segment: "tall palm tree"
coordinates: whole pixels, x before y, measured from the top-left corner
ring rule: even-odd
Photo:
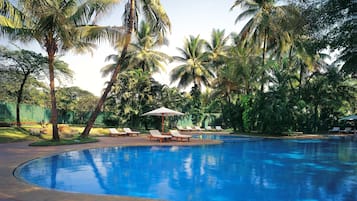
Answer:
[[[235,72],[236,79],[241,85],[240,92],[247,95],[250,94],[254,94],[258,90],[259,86],[259,78],[262,73],[263,69],[258,67],[262,59],[259,55],[259,51],[253,46],[245,46],[245,44],[240,42],[242,36],[233,32],[231,35],[233,42],[232,46],[228,49],[228,56],[225,61],[227,68],[236,68],[234,72]]]
[[[199,37],[191,36],[185,40],[184,48],[177,48],[182,55],[183,56],[175,56],[174,59],[183,63],[173,69],[171,73],[171,83],[178,81],[178,88],[184,88],[193,83],[193,89],[199,89],[203,86],[210,86],[210,81],[215,76],[213,71],[211,70],[208,62],[208,58],[207,54],[204,49],[205,41]]]
[[[121,71],[128,69],[135,69],[139,68],[145,71],[149,71],[151,74],[160,70],[158,69],[165,70],[165,66],[163,64],[173,59],[170,56],[161,51],[157,51],[156,48],[163,45],[160,38],[153,32],[152,27],[147,23],[142,21],[138,30],[134,38],[132,43],[130,43],[128,49],[125,61],[126,62],[122,64]],[[106,61],[115,61],[105,66],[101,70],[103,76],[107,76],[114,71],[119,60],[120,56],[116,54],[113,54],[106,57]]]
[[[105,1],[87,0],[80,1],[74,0],[59,0],[55,1],[45,0],[17,0],[18,6],[8,0],[0,0],[1,15],[0,20],[0,30],[10,36],[10,39],[26,41],[36,40],[47,52],[50,78],[51,112],[51,120],[53,131],[53,140],[59,141],[57,122],[57,112],[55,92],[54,71],[54,66],[55,56],[70,49],[76,49],[79,53],[94,47],[93,42],[110,35],[110,39],[115,39],[119,34],[112,34],[121,32],[115,30],[111,27],[100,27],[95,25],[95,21],[99,15],[105,12],[115,4],[119,0],[109,0]]]
[[[231,9],[232,9],[238,6],[245,8],[245,10],[236,18],[236,22],[243,19],[247,17],[251,17],[247,24],[243,28],[241,32],[243,42],[247,42],[261,48],[262,56],[262,64],[263,72],[261,78],[261,91],[263,91],[265,83],[267,79],[266,77],[265,67],[267,58],[267,54],[268,50],[274,48],[273,46],[279,44],[279,42],[284,40],[285,35],[281,29],[278,22],[281,20],[288,19],[289,15],[293,12],[290,11],[293,10],[292,6],[288,4],[278,5],[276,0],[236,0]]]
[[[128,0],[125,7],[124,16],[123,26],[125,29],[125,34],[123,40],[117,41],[122,43],[121,48],[121,54],[116,65],[115,69],[112,74],[109,82],[107,82],[107,86],[98,102],[98,103],[86,125],[86,126],[81,135],[82,138],[87,137],[108,95],[117,78],[123,63],[127,57],[128,49],[132,37],[132,33],[137,31],[139,13],[143,13],[144,19],[149,23],[152,28],[153,32],[157,35],[162,42],[164,42],[164,37],[166,33],[168,28],[170,28],[170,21],[159,0],[152,1],[142,0]]]
[[[160,37],[156,36],[149,24],[145,22],[141,22],[140,26],[135,38],[134,42],[130,44],[128,53],[129,61],[128,59],[129,67],[134,68],[142,68],[143,71],[158,72],[160,68],[160,70],[165,70],[165,66],[163,64],[171,60],[170,56],[162,52],[156,50],[154,49],[162,45],[162,40]]]
[[[225,36],[225,30],[213,29],[212,33],[211,34],[211,39],[210,41],[206,43],[206,48],[208,52],[208,57],[209,59],[212,63],[214,69],[216,69],[224,63],[224,60],[227,56],[227,52],[228,48],[227,44],[229,39],[229,36]]]

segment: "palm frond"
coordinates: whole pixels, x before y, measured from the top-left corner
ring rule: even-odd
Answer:
[[[91,42],[100,42],[107,41],[111,44],[115,46],[121,46],[117,44],[121,44],[124,42],[125,38],[125,30],[123,27],[109,26],[90,26],[86,25],[88,26],[82,26],[77,28],[76,30],[78,33],[79,38],[82,38],[86,40],[84,41]]]
[[[162,45],[166,40],[164,39],[168,32],[171,32],[171,25],[170,20],[167,14],[159,0],[155,0],[147,1],[147,0],[142,2],[143,4],[143,9],[142,9],[144,13],[145,19],[152,27],[153,28],[153,32],[157,34]]]

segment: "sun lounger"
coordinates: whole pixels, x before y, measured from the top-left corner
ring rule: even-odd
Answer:
[[[128,135],[128,134],[124,132],[120,132],[115,128],[109,128],[109,136],[115,137],[116,136],[124,136]]]
[[[205,130],[203,129],[198,126],[194,126],[194,128],[196,131],[200,131]]]
[[[157,130],[150,130],[149,133],[150,131],[149,137],[148,135],[149,140],[154,139],[158,139],[160,142],[171,140],[171,136],[169,135],[163,135]]]
[[[190,138],[193,136],[189,135],[186,135],[182,134],[177,130],[170,130],[170,133],[174,140],[175,139],[178,141],[182,141],[186,139],[188,141],[190,141]]]
[[[223,131],[222,127],[221,126],[217,126],[214,128],[218,131]]]
[[[343,133],[347,133],[345,134],[353,133],[354,133],[354,132],[351,127],[347,127],[343,130],[340,131]]]
[[[214,130],[211,126],[207,126],[206,125],[205,130],[209,131],[213,131]]]
[[[192,127],[188,126],[187,125],[184,129],[182,126],[177,126],[177,129],[180,131],[187,132],[194,131],[194,129]]]
[[[327,132],[331,133],[340,133],[341,132],[340,127],[334,127]]]
[[[185,131],[191,132],[195,130],[190,126],[186,126]]]
[[[123,128],[124,132],[125,132],[130,136],[136,135],[137,136],[141,133],[137,131],[133,131],[129,128]]]
[[[183,130],[185,129],[181,126],[176,126],[178,130]]]

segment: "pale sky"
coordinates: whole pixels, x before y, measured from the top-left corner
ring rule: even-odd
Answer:
[[[172,56],[178,56],[176,49],[178,47],[182,48],[184,39],[190,35],[199,36],[204,39],[209,40],[212,29],[224,29],[227,35],[232,32],[240,32],[243,23],[235,24],[235,20],[238,15],[239,9],[235,8],[232,12],[230,8],[236,0],[181,0],[177,1],[171,0],[160,0],[169,17],[172,25],[172,33],[168,37],[170,44],[168,47],[164,47],[160,50]],[[101,77],[100,69],[105,65],[105,57],[111,54],[116,53],[113,48],[106,44],[101,44],[94,50],[92,56],[90,53],[82,55],[64,55],[61,59],[68,63],[70,68],[75,72],[73,82],[66,86],[77,86],[94,94],[100,97],[105,82],[109,79]],[[100,24],[117,25],[118,27],[121,23],[122,9],[126,1],[123,1],[119,6],[101,20]],[[169,84],[169,72],[173,65],[167,65],[167,72],[163,72],[155,75],[154,78],[164,84]],[[38,51],[29,46],[24,48]]]

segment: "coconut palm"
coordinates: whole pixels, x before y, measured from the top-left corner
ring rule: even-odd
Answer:
[[[261,47],[262,57],[262,64],[263,72],[261,78],[261,89],[263,91],[266,80],[266,67],[267,53],[269,49],[274,49],[282,41],[287,40],[284,38],[286,35],[279,25],[279,21],[288,19],[294,9],[291,5],[276,5],[277,1],[273,0],[236,0],[231,9],[232,9],[238,6],[245,8],[245,10],[236,18],[236,22],[243,19],[247,17],[252,17],[243,28],[241,32],[242,37],[242,41],[256,46]]]
[[[208,52],[208,57],[212,64],[215,69],[220,66],[224,63],[224,60],[227,56],[227,50],[228,46],[227,45],[229,38],[228,36],[225,36],[225,30],[213,29],[213,30],[211,34],[211,40],[207,43],[206,44],[206,48]]]
[[[204,47],[205,41],[199,37],[190,36],[189,38],[185,40],[184,48],[177,48],[182,55],[183,56],[175,56],[174,59],[182,63],[173,69],[171,73],[171,83],[178,81],[178,88],[185,88],[192,84],[194,85],[192,89],[199,89],[203,86],[210,86],[210,82],[214,75],[213,71],[209,67],[208,57],[205,52]]]
[[[128,59],[129,67],[134,68],[140,68],[145,71],[149,71],[153,73],[161,70],[165,70],[165,66],[163,64],[171,60],[171,57],[163,52],[157,51],[154,49],[162,45],[162,40],[160,37],[156,36],[152,29],[148,23],[142,22],[136,35],[135,42],[131,43],[129,47],[130,51],[128,51]]]
[[[119,35],[120,31],[116,31],[111,27],[100,27],[95,25],[96,20],[100,14],[104,13],[115,4],[119,0],[109,0],[105,1],[87,0],[80,1],[72,0],[60,0],[56,1],[44,0],[18,0],[16,5],[8,0],[0,0],[1,13],[0,22],[0,30],[13,40],[30,41],[36,40],[40,46],[44,48],[48,56],[48,60],[50,80],[51,110],[51,119],[53,134],[53,140],[59,141],[57,122],[57,112],[55,92],[54,71],[54,62],[57,55],[72,49],[82,52],[95,47],[93,43],[104,37],[111,36],[110,39],[114,39]]]
[[[149,71],[151,74],[160,70],[165,70],[164,64],[166,64],[166,62],[171,60],[170,56],[162,52],[154,50],[162,45],[161,40],[158,36],[154,34],[152,28],[149,24],[145,22],[141,22],[139,29],[133,42],[129,45],[127,54],[123,64],[121,70],[122,71],[126,69],[135,69],[140,68],[144,71]],[[113,72],[119,59],[119,55],[115,54],[107,56],[106,61],[114,61],[114,62],[105,66],[101,70],[103,76],[106,76]]]
[[[86,126],[81,135],[81,137],[87,137],[109,93],[116,80],[121,68],[127,57],[128,49],[132,36],[133,32],[137,32],[138,18],[140,13],[143,13],[144,20],[149,23],[153,31],[158,37],[161,42],[164,42],[165,35],[170,27],[170,22],[168,17],[159,0],[152,1],[140,0],[128,0],[125,6],[123,26],[125,29],[125,35],[123,39],[117,42],[122,42],[117,45],[122,47],[120,56],[117,63],[115,68],[107,85],[97,105],[88,121]]]

